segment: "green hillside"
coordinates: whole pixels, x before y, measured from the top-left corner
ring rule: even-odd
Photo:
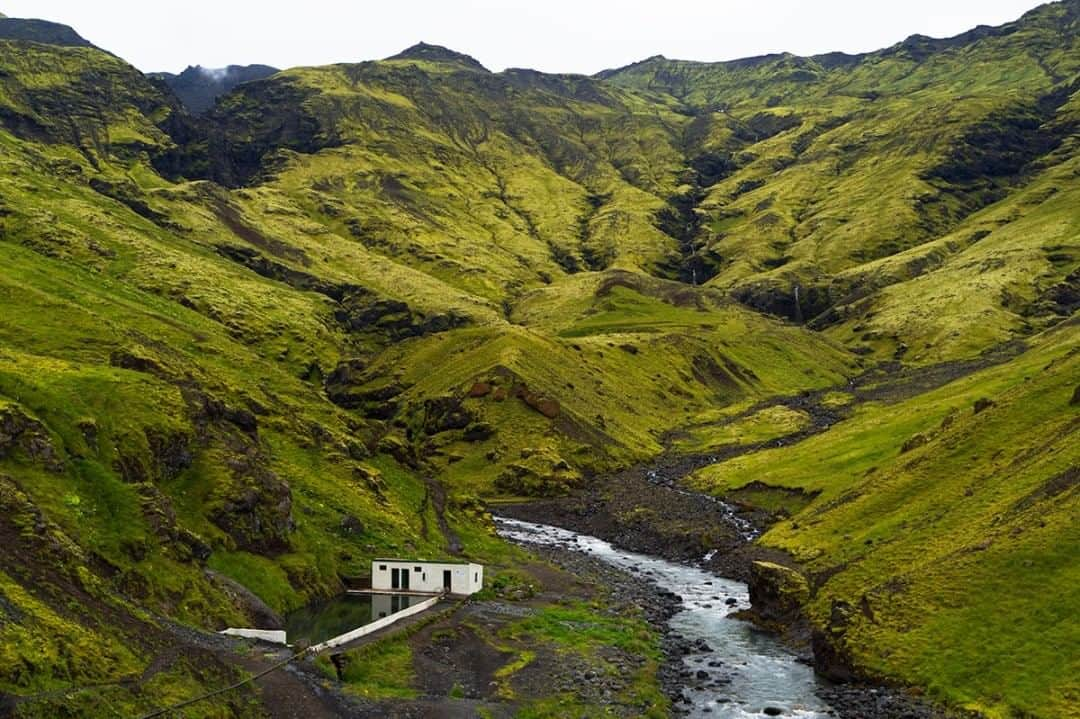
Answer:
[[[800,430],[804,417],[783,408],[733,427],[729,419],[785,396],[823,396],[847,407],[842,421],[797,445],[747,454],[700,471],[691,486],[727,496],[751,484],[802,490],[807,500],[760,541],[788,551],[814,580],[808,615],[865,672],[927,689],[935,699],[1001,716],[1062,717],[1080,701],[1068,652],[1076,642],[1078,417],[1075,313],[1080,299],[1080,2],[1045,5],[1012,24],[941,41],[917,37],[869,56],[776,56],[714,65],[654,59],[593,77],[488,71],[469,56],[423,44],[383,61],[290,70],[240,85],[197,118],[164,85],[65,29],[0,18],[0,560],[0,707],[28,717],[134,715],[226,683],[240,671],[187,633],[249,624],[337,593],[377,555],[462,556],[500,566],[514,552],[496,538],[480,500],[566,495],[595,478],[670,451],[700,451]],[[969,359],[952,383],[898,397],[838,393],[868,373],[930,370]],[[262,716],[249,693],[213,700],[189,716]]]
[[[1042,335],[1016,360],[973,373],[940,389],[899,401],[886,397],[858,402],[851,418],[827,432],[794,446],[757,452],[704,469],[691,482],[697,488],[722,495],[753,484],[752,501],[786,487],[813,499],[764,536],[761,543],[790,551],[813,581],[814,595],[808,610],[849,659],[873,672],[928,687],[935,696],[997,716],[1068,716],[1077,706],[1076,662],[1071,649],[1080,638],[1073,610],[1078,601],[1078,449],[1080,374],[1077,325],[1073,322]]]
[[[1076,307],[1075,213],[1069,213],[1077,147],[1080,4],[1061,2],[1039,7],[1017,22],[997,28],[984,28],[944,41],[916,36],[885,50],[860,56],[827,55],[808,58],[780,55],[714,65],[654,59],[601,75],[617,85],[677,98],[695,112],[702,147],[713,163],[683,190],[694,251],[715,275],[709,283],[728,290],[752,306],[811,323],[855,349],[885,358],[899,351],[908,361],[923,362],[970,354],[1052,322]],[[1066,283],[1072,301],[1057,307],[1061,283]],[[946,308],[928,317],[925,307]]]

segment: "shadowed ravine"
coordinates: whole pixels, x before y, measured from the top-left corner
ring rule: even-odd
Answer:
[[[681,704],[691,717],[724,717],[734,719],[770,716],[823,717],[830,708],[816,694],[819,684],[811,668],[801,663],[774,638],[757,630],[749,623],[735,619],[731,615],[750,606],[747,585],[723,578],[701,569],[619,549],[602,540],[555,527],[501,518],[497,520],[501,536],[526,544],[554,545],[587,553],[624,570],[640,574],[656,584],[658,588],[679,595],[683,609],[669,621],[670,629],[694,643],[700,650],[685,656],[682,675],[685,679]]]

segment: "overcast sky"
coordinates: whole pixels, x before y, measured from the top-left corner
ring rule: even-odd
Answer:
[[[375,2],[204,0],[164,3],[103,0],[0,0],[0,11],[12,17],[37,17],[73,25],[84,37],[130,61],[144,71],[178,71],[190,64],[218,67],[230,64],[264,63],[282,68],[383,58],[419,41],[444,45],[473,56],[489,68],[528,67],[545,71],[591,73],[659,54],[672,58],[715,61],[781,51],[812,54],[834,50],[861,52],[888,46],[914,33],[941,37],[954,35],[980,24],[1000,24],[1014,19],[1040,3],[1032,0],[902,0],[896,3],[855,0],[381,0]]]

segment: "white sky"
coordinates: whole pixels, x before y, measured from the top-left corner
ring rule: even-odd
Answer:
[[[144,71],[178,71],[190,64],[218,67],[230,64],[266,63],[281,68],[376,59],[391,55],[419,41],[443,45],[475,57],[491,70],[525,66],[543,71],[592,73],[660,54],[673,58],[712,61],[783,51],[804,55],[836,50],[859,52],[887,47],[914,33],[940,37],[954,35],[980,24],[994,25],[1013,20],[1040,3],[1036,0],[908,0],[881,2],[855,0],[380,0],[376,2],[315,0],[300,2],[233,0],[188,0],[166,3],[109,0],[0,0],[0,11],[12,17],[38,17],[71,25],[90,41],[130,61]]]

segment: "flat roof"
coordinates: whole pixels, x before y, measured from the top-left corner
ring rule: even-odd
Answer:
[[[388,558],[377,558],[370,560],[373,562],[389,562],[411,564],[438,564],[445,565],[468,566],[475,565],[480,566],[479,564],[472,562],[451,561],[412,559]]]

